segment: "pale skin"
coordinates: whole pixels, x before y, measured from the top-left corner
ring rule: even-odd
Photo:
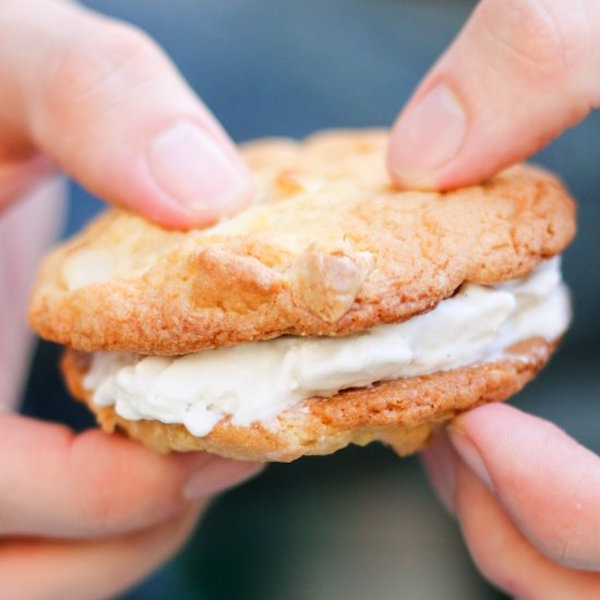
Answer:
[[[400,186],[430,189],[443,189],[477,182],[510,164],[524,159],[600,105],[600,0],[482,0],[449,49],[430,70],[395,123],[387,162],[392,179]],[[488,405],[459,416],[424,454],[423,461],[435,489],[458,520],[475,563],[486,578],[512,596],[522,599],[551,600],[598,598],[600,587],[600,459],[552,424],[505,405]]]
[[[0,338],[0,406],[12,403],[26,362],[27,335],[20,319],[32,270],[51,234],[51,205],[36,204],[36,221],[11,213],[10,206],[52,171],[60,167],[96,195],[170,227],[202,226],[243,207],[250,193],[249,175],[231,140],[182,79],[163,52],[144,33],[62,0],[4,0],[0,7],[0,237],[4,262],[0,261],[0,316],[4,333]],[[126,439],[94,431],[78,435],[61,426],[44,424],[5,412],[0,415],[0,580],[6,598],[109,598],[139,580],[164,561],[184,542],[210,496],[255,474],[261,467],[202,454],[161,457]],[[600,0],[487,0],[483,0],[454,43],[427,75],[394,126],[388,157],[390,176],[398,186],[443,189],[480,181],[504,166],[525,158],[600,104]],[[490,581],[518,598],[594,598],[600,588],[600,459],[549,423],[506,406],[486,406],[457,418],[424,455],[424,463],[445,505],[457,516],[476,564]]]
[[[248,173],[227,135],[189,88],[161,50],[142,33],[71,4],[56,0],[4,0],[0,5],[0,285],[0,407],[13,405],[27,356],[28,336],[24,320],[28,286],[34,267],[55,229],[54,204],[42,201],[14,204],[58,166],[98,195],[172,227],[204,225],[244,203],[249,189]],[[161,457],[132,441],[95,430],[78,435],[62,426],[38,422],[0,409],[0,595],[4,598],[110,598],[145,577],[182,545],[211,496],[256,474],[262,465],[232,461],[202,453]],[[213,179],[198,176],[189,163],[202,164]]]

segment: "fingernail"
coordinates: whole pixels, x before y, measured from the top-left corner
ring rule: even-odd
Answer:
[[[431,443],[422,453],[421,458],[423,464],[428,473],[432,485],[442,501],[449,513],[454,514],[455,510],[456,478],[454,461],[456,460],[454,452],[443,429],[438,429],[434,434]]]
[[[469,439],[465,433],[459,428],[454,425],[450,425],[447,429],[449,438],[454,448],[460,457],[479,479],[487,486],[490,491],[494,491],[494,485],[483,460],[475,445]]]
[[[191,475],[185,484],[182,492],[184,499],[191,501],[207,497],[239,484],[255,476],[264,469],[265,464],[242,461],[238,461],[226,459],[215,456],[212,460],[205,462],[200,469]]]
[[[401,115],[393,128],[389,151],[389,166],[397,178],[409,185],[428,187],[436,185],[436,171],[456,157],[466,136],[467,128],[467,115],[462,105],[446,84],[438,84],[417,104]]]
[[[147,157],[150,170],[158,186],[169,196],[188,210],[195,212],[215,212],[227,211],[244,200],[247,183],[245,175],[222,148],[201,128],[190,122],[180,122],[158,135],[150,145]]]

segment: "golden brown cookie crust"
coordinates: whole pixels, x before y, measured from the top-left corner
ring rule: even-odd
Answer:
[[[152,354],[187,354],[209,347],[229,345],[283,335],[345,335],[384,323],[401,321],[434,307],[466,281],[487,285],[526,275],[542,260],[561,252],[574,236],[574,205],[557,178],[528,165],[509,169],[482,185],[442,194],[398,191],[392,188],[383,167],[387,135],[380,131],[341,131],[319,134],[300,144],[281,139],[248,144],[243,151],[255,177],[255,206],[214,228],[184,232],[167,231],[119,209],[106,212],[77,237],[59,247],[45,260],[32,297],[29,315],[31,324],[43,337],[83,350],[121,350]]]
[[[464,367],[428,375],[380,383],[371,387],[343,391],[330,398],[313,398],[281,413],[274,428],[255,424],[249,427],[238,427],[223,419],[206,437],[194,437],[183,425],[169,424],[149,420],[129,421],[117,415],[112,407],[99,407],[93,404],[90,392],[83,388],[82,380],[89,366],[89,355],[68,348],[63,358],[62,369],[70,391],[94,412],[100,425],[109,433],[118,428],[159,452],[203,450],[242,460],[289,462],[301,456],[329,454],[350,444],[365,445],[375,440],[393,445],[400,454],[406,455],[419,450],[426,445],[435,427],[459,413],[480,404],[504,400],[519,391],[547,362],[555,347],[555,343],[536,338],[514,345],[501,360]]]

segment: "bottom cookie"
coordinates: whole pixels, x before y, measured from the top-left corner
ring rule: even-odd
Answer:
[[[111,406],[97,407],[92,400],[92,394],[84,388],[82,382],[89,366],[90,354],[67,349],[62,360],[62,370],[71,393],[88,405],[105,431],[121,430],[159,452],[202,450],[241,460],[289,462],[305,455],[326,455],[351,444],[363,446],[373,441],[379,441],[391,445],[402,455],[408,455],[425,447],[435,428],[459,413],[483,403],[505,400],[516,393],[545,366],[557,344],[540,338],[533,338],[511,346],[500,359],[427,375],[379,383],[367,388],[348,389],[328,398],[311,398],[283,412],[268,425],[256,423],[248,427],[234,426],[226,417],[205,437],[195,437],[182,425],[149,420],[132,421],[120,417]]]

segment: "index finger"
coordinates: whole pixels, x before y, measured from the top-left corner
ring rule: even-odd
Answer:
[[[2,414],[0,420],[0,535],[27,535],[69,538],[101,537],[135,531],[162,521],[186,509],[194,500],[208,497],[257,473],[262,467],[255,463],[234,461],[205,453],[162,455],[155,454],[138,443],[123,437],[93,430],[77,435],[64,426],[38,422],[18,415]]]
[[[56,0],[7,0],[0,7],[0,88],[2,95],[0,106],[0,158],[5,161],[21,160],[39,149],[51,157],[69,174],[96,195],[137,212],[166,226],[181,228],[208,224],[242,206],[248,199],[250,185],[248,171],[229,137],[188,86],[161,49],[145,34],[129,25],[103,17],[73,3]]]
[[[448,429],[450,439],[455,449],[466,463],[493,492],[503,507],[528,540],[544,554],[559,563],[574,568],[600,571],[600,457],[580,445],[559,428],[544,420],[527,414],[507,405],[489,404],[459,416]]]

